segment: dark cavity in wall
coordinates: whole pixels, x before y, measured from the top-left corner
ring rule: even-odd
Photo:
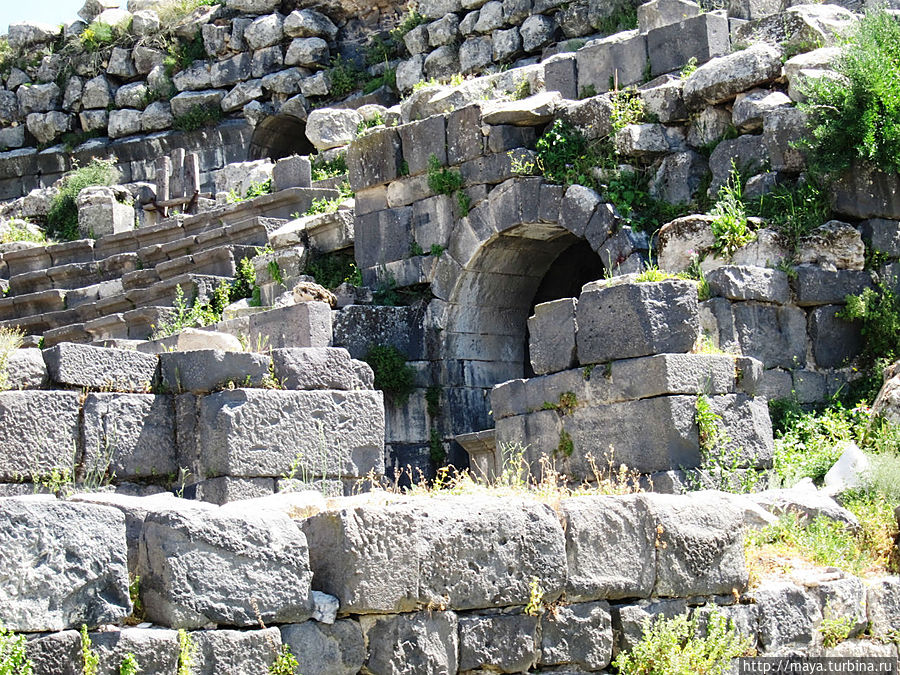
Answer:
[[[258,124],[251,140],[249,155],[249,160],[266,159],[276,160],[296,154],[303,155],[315,153],[315,149],[305,135],[306,122],[290,115],[276,115],[267,118]]]

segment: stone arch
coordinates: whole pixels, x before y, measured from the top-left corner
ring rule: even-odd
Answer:
[[[249,160],[267,159],[276,160],[296,154],[303,155],[308,155],[315,152],[315,148],[306,136],[306,121],[291,115],[280,114],[265,118],[256,127],[252,136],[248,156]]]
[[[533,309],[535,296],[548,272],[561,255],[575,245],[586,241],[595,255],[603,241],[593,242],[584,232],[586,223],[559,214],[563,188],[544,183],[540,178],[511,179],[494,189],[467,217],[456,222],[451,232],[447,253],[437,261],[432,289],[440,301],[441,314],[438,320],[443,329],[442,349],[443,383],[452,409],[465,411],[465,418],[451,420],[451,434],[457,434],[491,428],[489,393],[494,384],[525,376],[527,353],[527,320]]]

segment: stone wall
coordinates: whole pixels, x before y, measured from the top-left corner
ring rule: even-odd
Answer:
[[[30,634],[26,649],[39,673],[79,672],[79,625],[105,626],[89,633],[105,672],[114,671],[126,652],[134,653],[144,670],[173,673],[179,652],[176,628],[184,628],[197,648],[197,673],[263,672],[282,644],[290,646],[304,673],[348,673],[499,672],[603,671],[618,651],[636,644],[646,619],[689,613],[702,622],[713,612],[723,613],[762,655],[897,655],[895,644],[857,639],[864,632],[886,638],[897,624],[900,588],[895,577],[861,579],[833,571],[807,570],[794,579],[765,578],[750,589],[741,534],[749,507],[741,498],[722,494],[594,496],[564,499],[553,508],[535,501],[481,496],[403,498],[382,494],[340,500],[328,506],[316,493],[294,493],[218,507],[159,496],[79,495],[66,502],[42,497],[0,499],[0,519],[9,523],[0,559],[19,568],[14,597],[0,604],[4,626]],[[824,617],[849,621],[849,641],[826,649],[821,631]],[[122,627],[133,608],[128,591],[129,575],[140,577],[139,592],[148,626]],[[47,557],[39,572],[18,533],[43,531]],[[77,546],[78,557],[62,555]]]
[[[6,495],[72,489],[68,483],[96,487],[113,484],[118,492],[144,494],[175,488],[201,500],[221,503],[314,485],[327,494],[349,494],[365,476],[374,480],[384,473],[384,410],[381,392],[374,391],[372,370],[365,364],[351,359],[345,350],[328,348],[274,349],[267,354],[206,349],[148,354],[136,351],[65,343],[45,350],[21,349],[11,356],[9,367],[11,391],[0,392],[3,453],[0,486]]]

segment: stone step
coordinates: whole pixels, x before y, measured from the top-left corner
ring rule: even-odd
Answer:
[[[71,331],[79,332],[73,326],[104,319],[109,316],[121,314],[125,315],[134,310],[153,306],[172,307],[176,296],[176,287],[181,286],[186,299],[198,297],[202,303],[209,298],[213,290],[223,281],[230,281],[229,277],[193,274],[184,274],[179,276],[157,282],[145,288],[134,289],[92,302],[86,302],[73,308],[34,314],[0,321],[0,326],[12,327],[17,326],[29,334],[44,334],[46,344],[55,344],[69,339],[59,339],[57,335],[68,335]]]
[[[137,270],[141,263],[136,253],[123,253],[97,261],[70,263],[22,273],[11,276],[9,280],[9,294],[14,296],[52,289],[76,289],[121,277],[124,273]]]
[[[206,274],[225,277],[234,277],[237,271],[237,265],[241,259],[246,257],[251,258],[255,256],[259,246],[236,244],[231,244],[203,250],[159,263],[154,269],[160,279],[168,279],[185,273]]]
[[[255,219],[234,225],[228,225],[204,231],[198,235],[185,237],[162,244],[157,244],[139,249],[137,254],[146,268],[211,249],[222,247],[223,245],[234,244],[263,247],[268,243],[269,228],[275,229],[286,221],[280,219],[269,223],[269,219]]]

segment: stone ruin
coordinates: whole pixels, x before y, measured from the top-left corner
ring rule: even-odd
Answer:
[[[873,285],[865,254],[879,250],[882,276],[897,278],[898,176],[855,171],[836,184],[831,219],[791,249],[761,222],[755,239],[726,257],[717,251],[707,215],[689,214],[644,233],[598,193],[579,184],[564,188],[532,173],[538,137],[557,120],[573,125],[592,141],[611,135],[621,159],[652,166],[651,194],[674,205],[716,193],[738,165],[755,195],[803,171],[803,81],[825,76],[859,7],[735,1],[724,9],[677,0],[631,3],[421,0],[419,25],[402,36],[407,57],[370,67],[370,77],[396,67],[396,87],[345,97],[333,57],[355,59],[369,34],[391,28],[402,18],[396,6],[236,0],[199,8],[170,30],[202,45],[202,56],[172,75],[156,36],[165,3],[89,1],[73,25],[11,25],[7,40],[16,53],[40,55],[3,73],[0,101],[0,218],[44,222],[63,174],[98,157],[112,160],[122,184],[84,189],[77,199],[80,240],[0,244],[0,325],[26,334],[6,363],[7,389],[0,396],[0,625],[25,634],[35,673],[81,673],[80,626],[86,626],[103,672],[116,672],[126,653],[134,655],[145,673],[175,673],[184,662],[182,628],[195,649],[192,673],[265,673],[286,644],[305,673],[606,673],[616,653],[634,647],[648,618],[689,614],[703,623],[715,611],[731,619],[760,655],[897,656],[900,583],[895,575],[863,579],[834,570],[804,569],[751,586],[742,535],[785,512],[826,513],[854,528],[853,516],[817,492],[772,489],[743,496],[696,487],[720,488],[695,415],[699,395],[719,417],[738,476],[766,476],[774,455],[767,401],[792,395],[802,404],[821,402],[849,384],[862,343],[859,326],[838,316],[847,296]],[[607,465],[633,469],[646,493],[571,497],[552,504],[511,496],[408,495],[379,489],[394,482],[428,481],[447,463],[489,482],[508,470],[509,448],[518,448],[536,480],[548,464],[574,484],[596,482]],[[200,306],[237,275],[246,260],[255,270],[259,303],[235,302],[215,325],[153,339],[186,298]],[[412,390],[405,402],[375,389],[377,373],[363,361],[376,344],[396,347],[412,369]],[[42,47],[78,35],[93,21],[126,27],[130,38],[102,53],[59,54]],[[309,283],[315,261],[352,258],[362,282],[324,290]],[[614,126],[611,91],[631,86],[651,121]],[[688,279],[643,280],[650,259],[672,274],[698,263],[705,270],[708,298]],[[836,613],[849,619],[849,640],[826,647],[821,626]],[[316,180],[312,168],[344,157],[348,173]],[[459,187],[443,195],[429,178],[435,170],[459,175]],[[220,123],[181,131],[186,116],[213,110]],[[613,25],[623,11],[637,12],[637,29]],[[355,196],[341,202],[344,179]],[[425,82],[460,75],[450,85]]]

